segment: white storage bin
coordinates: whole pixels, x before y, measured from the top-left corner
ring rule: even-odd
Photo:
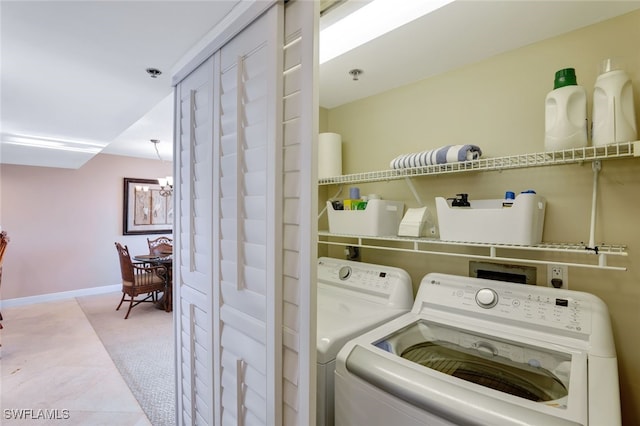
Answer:
[[[397,234],[399,225],[403,215],[404,206],[403,202],[376,199],[368,200],[365,210],[335,210],[330,201],[327,201],[327,207],[329,227],[329,233],[371,236],[396,236]]]
[[[502,207],[503,199],[476,200],[469,200],[471,207],[451,207],[451,201],[441,197],[435,197],[440,239],[447,241],[513,244],[520,245],[531,245],[540,243],[542,239],[546,201],[544,197],[531,193],[517,194],[512,207]]]

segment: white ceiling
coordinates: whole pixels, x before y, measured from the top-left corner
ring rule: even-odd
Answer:
[[[149,158],[158,158],[150,139],[159,139],[158,149],[163,160],[172,159],[172,108],[171,68],[234,7],[236,1],[2,1],[0,5],[2,70],[0,123],[2,135],[0,163],[77,168],[98,152]],[[329,108],[428,77],[640,8],[639,1],[494,1],[459,0],[433,13],[322,65],[320,69],[320,104]],[[20,146],[18,137],[40,138],[45,143],[67,141],[75,151]],[[322,20],[334,19],[349,3],[330,10]],[[152,66],[164,72],[159,78],[151,79],[144,70]],[[348,71],[355,67],[365,70],[358,81],[353,81]]]
[[[235,1],[3,1],[0,3],[2,72],[0,84],[1,92],[1,123],[2,141],[0,162],[8,163],[77,168],[99,151],[114,154],[157,158],[151,139],[160,139],[158,147],[163,157],[170,160],[172,155],[171,68],[235,6]],[[41,144],[73,145],[68,149],[34,148],[18,144],[25,138],[37,138]],[[145,71],[150,66],[164,71],[158,78],[151,78]]]
[[[332,108],[357,99],[362,98],[414,82],[521,47],[593,24],[640,8],[640,1],[582,1],[502,0],[498,1],[476,0],[457,0],[388,34],[320,66],[320,102],[323,107]],[[364,70],[358,81],[354,81],[348,71],[355,68]],[[326,18],[331,18],[331,13],[340,14],[340,8],[347,7],[349,3],[335,7],[327,13]]]

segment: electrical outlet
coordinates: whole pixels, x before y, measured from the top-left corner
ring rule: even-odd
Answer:
[[[568,266],[564,265],[559,265],[549,264],[547,267],[547,286],[555,288],[568,289]]]
[[[355,246],[346,246],[344,252],[347,260],[354,261],[360,261],[360,251],[359,247]]]

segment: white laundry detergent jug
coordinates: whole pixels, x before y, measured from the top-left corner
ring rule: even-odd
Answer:
[[[635,141],[637,137],[637,128],[631,79],[618,63],[611,59],[606,59],[601,65],[601,74],[597,77],[594,89],[592,124],[592,140],[594,145],[604,145],[619,142]]]
[[[556,72],[554,82],[554,90],[548,93],[545,100],[545,151],[552,151],[584,147],[588,145],[587,124],[587,105],[586,90],[577,84],[575,69],[567,68]]]

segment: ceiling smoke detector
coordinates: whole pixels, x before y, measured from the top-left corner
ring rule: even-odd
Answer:
[[[358,81],[359,80],[359,76],[363,73],[363,70],[359,69],[353,69],[349,71],[349,73],[352,77],[354,81]]]
[[[146,71],[150,76],[152,78],[156,78],[163,73],[159,70],[155,68],[147,68]]]

